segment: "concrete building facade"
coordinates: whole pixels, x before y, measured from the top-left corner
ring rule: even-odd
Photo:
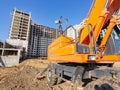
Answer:
[[[0,41],[0,48],[3,48],[3,42]]]
[[[23,48],[25,48],[26,53],[27,52],[28,42],[30,29],[31,19],[31,14],[23,11],[20,11],[15,8],[13,11],[11,24],[10,29],[9,38],[7,39],[7,43],[9,43],[11,45]]]
[[[31,57],[46,57],[47,55],[47,51],[48,45],[56,39],[59,35],[59,31],[53,28],[52,28],[45,26],[36,24],[32,24],[31,26],[30,35],[29,41],[28,52],[28,56]]]
[[[32,24],[31,19],[31,14],[23,11],[20,11],[15,8],[13,11],[12,15],[12,19],[10,29],[9,37],[6,41],[8,47],[23,49],[25,52],[25,56],[34,57],[46,57],[47,55],[47,49],[49,44],[55,40],[53,39],[56,39],[60,34],[60,30],[55,29],[50,27],[45,26],[36,24]]]

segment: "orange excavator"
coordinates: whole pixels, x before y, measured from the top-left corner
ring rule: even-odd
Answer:
[[[117,17],[117,13],[120,7],[120,0],[93,0],[93,2],[88,15],[87,16],[84,23],[78,31],[79,35],[78,34],[78,38],[75,33],[75,39],[71,38],[73,37],[68,37],[64,35],[59,36],[54,42],[49,45],[48,50],[48,60],[52,61],[54,60],[59,62],[56,64],[49,65],[47,69],[47,75],[48,85],[51,86],[60,83],[62,79],[63,80],[71,81],[71,83],[78,87],[85,87],[85,90],[120,90],[120,68],[114,68],[113,66],[115,62],[120,62],[120,43],[120,32],[116,25],[117,21],[119,18]],[[76,29],[75,32],[76,34]]]

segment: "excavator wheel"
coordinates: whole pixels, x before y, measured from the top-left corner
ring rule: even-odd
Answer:
[[[52,68],[48,68],[47,73],[47,83],[49,87],[53,87],[52,86],[57,84],[57,77],[55,76],[55,72],[53,68],[51,67]]]
[[[116,78],[108,77],[103,77],[105,78],[98,79],[87,84],[84,90],[120,90],[120,79]]]

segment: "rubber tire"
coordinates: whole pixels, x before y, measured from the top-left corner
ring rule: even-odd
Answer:
[[[120,79],[116,78],[117,79],[110,77],[103,77],[105,78],[98,79],[89,83],[86,85],[84,90],[120,90]]]
[[[53,87],[52,86],[57,84],[57,77],[55,75],[55,71],[51,68],[50,67],[47,71],[47,83],[49,87]]]

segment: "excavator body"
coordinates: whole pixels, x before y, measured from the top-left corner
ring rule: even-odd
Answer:
[[[102,3],[101,0],[95,0],[89,14],[86,18],[86,20],[82,29],[79,30],[79,36],[74,38],[79,40],[74,40],[73,38],[62,35],[56,39],[53,43],[49,45],[48,50],[48,60],[56,60],[66,62],[86,63],[111,63],[115,62],[120,61],[120,56],[117,52],[111,55],[109,55],[106,53],[105,53],[108,47],[106,46],[110,36],[112,37],[111,35],[113,28],[116,24],[118,19],[116,15],[115,17],[115,14],[120,7],[120,0],[102,0]],[[101,29],[106,29],[106,31],[103,38],[101,40],[99,39],[100,35],[100,32],[103,30]],[[111,44],[111,48],[112,46],[114,44]],[[114,43],[115,45],[115,41],[113,41]],[[114,46],[113,48],[115,48]],[[98,42],[100,43],[97,43]]]
[[[69,81],[76,86],[86,87],[85,88],[85,90],[120,90],[120,88],[116,88],[120,87],[119,82],[120,84],[120,68],[114,68],[112,67],[115,62],[120,62],[120,52],[118,43],[116,43],[116,37],[120,39],[120,32],[116,25],[117,22],[119,18],[117,17],[117,13],[120,8],[120,0],[93,0],[93,2],[89,12],[84,22],[78,31],[78,36],[75,35],[75,39],[72,39],[74,38],[63,35],[59,36],[55,41],[48,46],[48,60],[51,61],[58,61],[58,63],[57,64],[49,65],[47,69],[47,73],[48,85],[51,86],[56,84],[56,81],[60,82],[60,79],[67,81],[69,79],[64,77],[66,77],[66,76],[70,78]],[[110,80],[117,83],[115,83],[116,85],[117,87],[111,83]],[[89,80],[90,84],[85,81]],[[95,85],[94,80],[97,80]],[[102,81],[101,83],[97,82],[98,81]],[[114,79],[115,76],[118,79]],[[106,80],[106,82],[105,82],[102,80]],[[108,89],[111,88],[112,86],[112,89]],[[75,32],[76,34],[76,29]],[[101,89],[104,88],[106,89]]]

